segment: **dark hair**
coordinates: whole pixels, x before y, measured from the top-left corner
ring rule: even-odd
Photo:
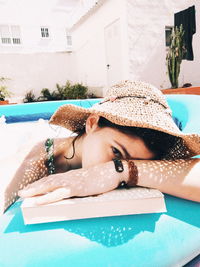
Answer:
[[[147,128],[136,127],[124,126],[118,125],[111,122],[103,117],[100,117],[98,122],[98,126],[101,128],[106,127],[114,128],[123,133],[132,136],[136,136],[141,138],[144,142],[148,149],[154,153],[155,155],[154,159],[163,159],[169,152],[177,143],[181,138],[159,131]],[[78,130],[74,132],[78,134],[77,135],[74,139],[72,143],[73,145],[73,153],[72,157],[68,158],[66,156],[66,159],[71,159],[74,157],[75,151],[75,141],[85,133],[85,127]]]

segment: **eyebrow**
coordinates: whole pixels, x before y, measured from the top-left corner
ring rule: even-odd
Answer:
[[[127,150],[123,145],[119,143],[115,140],[114,140],[117,145],[120,146],[124,153],[126,157],[126,159],[131,159],[131,156]]]

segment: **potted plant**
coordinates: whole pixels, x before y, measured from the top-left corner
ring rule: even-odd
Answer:
[[[168,71],[169,79],[171,83],[172,88],[178,88],[179,84],[178,83],[178,79],[180,72],[180,68],[183,57],[184,52],[185,54],[185,49],[183,40],[184,32],[183,27],[181,24],[180,27],[177,27],[173,28],[171,36],[171,42],[168,53],[166,58],[167,60],[167,67]]]
[[[7,79],[8,81],[8,78],[0,77],[0,84],[1,82],[0,87],[0,105],[10,104],[9,103],[9,102],[6,98],[11,96],[11,94],[9,90],[6,88],[8,87],[3,84]]]

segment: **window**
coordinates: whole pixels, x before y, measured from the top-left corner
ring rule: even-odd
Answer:
[[[171,26],[165,26],[165,39],[166,47],[169,47],[171,43],[171,37],[170,39],[173,27]]]
[[[44,38],[49,38],[49,31],[48,27],[41,27],[41,37]]]
[[[7,45],[11,44],[16,45],[22,44],[21,43],[21,38],[20,27],[15,25],[10,26],[8,25],[0,25],[0,33],[1,43]]]
[[[13,44],[20,44],[21,43],[20,36],[20,30],[19,26],[11,26],[12,40]]]
[[[0,27],[1,39],[2,44],[11,44],[11,37],[10,33],[9,26],[5,25],[1,25]]]

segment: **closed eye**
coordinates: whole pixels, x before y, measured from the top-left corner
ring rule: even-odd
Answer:
[[[115,158],[117,157],[118,158],[122,158],[122,154],[117,148],[113,147],[112,146],[112,151]]]

